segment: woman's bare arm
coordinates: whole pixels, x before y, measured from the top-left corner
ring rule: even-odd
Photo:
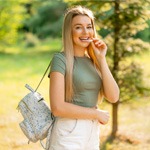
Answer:
[[[109,69],[108,65],[106,61],[106,58],[102,58],[98,60],[101,70],[102,79],[103,85],[104,95],[107,100],[112,103],[114,103],[118,101],[119,99],[119,90],[118,86],[111,73]]]
[[[93,38],[93,42],[91,42],[95,55],[97,59],[98,63],[99,64],[102,77],[103,84],[104,96],[109,102],[114,103],[118,101],[119,99],[119,90],[118,86],[111,73],[106,60],[107,47],[105,43],[101,40],[97,38]]]
[[[50,101],[52,113],[54,114],[54,116],[70,118],[81,119],[96,119],[100,122],[104,124],[106,124],[108,121],[109,117],[109,113],[106,111],[99,110],[94,108],[88,108],[76,105],[71,103],[65,102],[65,85],[64,78],[63,74],[62,74],[58,72],[52,72],[50,75]]]

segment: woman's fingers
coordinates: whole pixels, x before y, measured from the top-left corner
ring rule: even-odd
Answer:
[[[99,117],[99,119],[98,119],[101,124],[107,124],[109,120],[110,117],[109,112],[102,110],[98,110],[100,114]]]
[[[101,40],[100,40],[96,38],[92,38],[93,42],[95,46],[95,47],[103,49],[107,48],[106,44]]]

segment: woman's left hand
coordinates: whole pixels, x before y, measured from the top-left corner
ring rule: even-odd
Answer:
[[[91,43],[92,47],[97,58],[100,58],[98,57],[104,58],[107,52],[107,45],[104,43],[105,42],[97,38],[92,38],[93,41]]]

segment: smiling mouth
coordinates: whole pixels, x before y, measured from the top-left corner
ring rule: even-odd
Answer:
[[[83,42],[92,42],[93,40],[92,39],[88,37],[89,38],[78,38]]]

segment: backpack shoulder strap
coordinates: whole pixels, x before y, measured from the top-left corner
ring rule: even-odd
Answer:
[[[47,72],[50,67],[51,63],[51,60],[48,66],[41,79],[35,90],[35,92],[36,92],[41,84],[41,83],[43,80]]]

